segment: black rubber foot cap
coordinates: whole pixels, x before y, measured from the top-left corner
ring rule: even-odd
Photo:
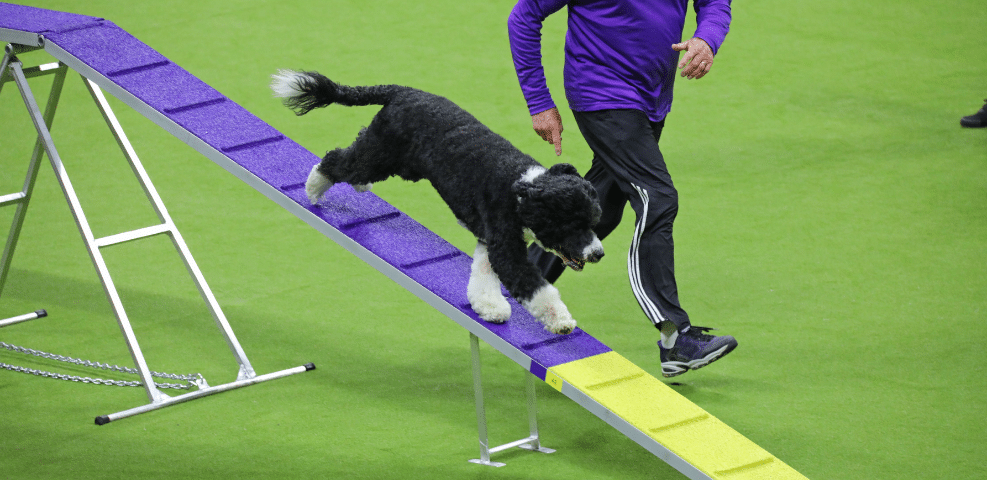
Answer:
[[[46,311],[47,310],[42,309],[35,312],[35,313],[38,317],[39,318],[45,317],[48,315]]]
[[[315,363],[309,363],[305,365],[305,367],[306,371],[310,371],[315,369],[316,368],[314,364]]]
[[[110,420],[108,416],[100,416],[95,418],[95,424],[98,425],[104,425],[110,422]]]

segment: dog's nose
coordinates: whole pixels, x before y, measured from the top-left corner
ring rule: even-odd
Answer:
[[[592,263],[596,263],[600,261],[605,254],[602,250],[598,250],[600,251],[595,251],[590,254],[587,259],[588,262]]]

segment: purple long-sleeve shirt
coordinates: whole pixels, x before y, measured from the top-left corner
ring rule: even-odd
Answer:
[[[645,112],[652,121],[663,120],[671,108],[673,86],[679,53],[670,46],[681,41],[688,0],[520,0],[509,15],[508,28],[512,54],[522,91],[532,115],[556,107],[547,86],[541,59],[541,30],[544,19],[568,4],[568,28],[565,45],[564,83],[567,100],[571,109],[577,111],[590,111],[606,109],[637,109]],[[697,16],[697,29],[694,36],[704,40],[716,54],[728,31],[731,19],[730,0],[693,0]]]

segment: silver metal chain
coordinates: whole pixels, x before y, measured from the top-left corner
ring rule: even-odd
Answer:
[[[0,342],[0,347],[15,352],[95,369],[100,369],[136,375],[140,373],[137,369],[79,359],[45,352]],[[77,382],[116,386],[137,387],[143,386],[142,381],[132,381],[110,380],[61,374],[0,363],[0,368],[12,371],[27,373],[48,378]],[[186,375],[163,373],[150,371],[152,377],[183,381],[187,383],[155,383],[156,387],[187,390],[200,385],[205,385],[205,380],[201,374],[190,374]]]

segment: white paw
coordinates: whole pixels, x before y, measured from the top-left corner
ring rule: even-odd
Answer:
[[[307,196],[313,205],[317,204],[323,195],[334,183],[327,177],[318,171],[318,164],[311,169],[305,185],[305,191]]]
[[[473,309],[483,320],[493,323],[505,323],[511,315],[511,306],[501,292],[501,284],[490,264],[485,244],[478,242],[471,267],[471,275],[467,287],[467,297]]]
[[[531,299],[521,302],[523,306],[537,319],[544,325],[547,331],[557,334],[567,334],[572,332],[576,326],[576,322],[572,317],[566,306],[561,300],[558,290],[550,284],[546,284],[535,292]]]
[[[352,185],[353,189],[357,192],[370,192],[373,184],[371,183],[367,183],[369,184],[356,184]]]
[[[550,332],[556,334],[569,334],[576,328],[577,322],[570,317],[566,319],[555,319],[549,322],[543,321],[541,322],[545,325],[545,329]]]
[[[506,322],[510,317],[511,313],[511,309],[510,305],[506,299],[498,293],[497,295],[482,295],[477,298],[469,297],[471,306],[476,313],[484,320],[488,322],[499,324]]]

